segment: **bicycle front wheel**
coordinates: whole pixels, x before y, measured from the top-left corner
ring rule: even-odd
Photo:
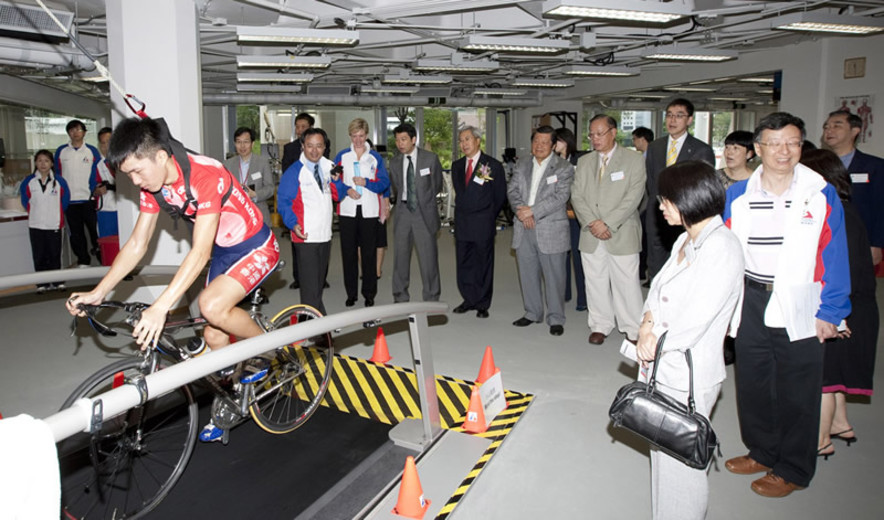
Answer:
[[[58,444],[62,494],[62,518],[113,519],[138,519],[153,509],[164,499],[180,477],[193,451],[198,429],[198,409],[189,388],[185,386],[112,418],[105,419],[97,434],[80,433]],[[134,376],[144,374],[141,360],[134,358],[117,362],[98,371],[81,384],[64,403],[63,410],[82,397],[93,397],[108,391]]]
[[[272,362],[268,377],[255,387],[255,399],[249,410],[254,421],[265,431],[276,434],[284,434],[296,429],[309,419],[321,403],[327,389],[333,365],[334,350],[330,332],[322,335],[298,341],[277,350],[276,358]],[[306,305],[294,305],[278,313],[271,321],[275,329],[322,317],[321,313],[314,308]]]

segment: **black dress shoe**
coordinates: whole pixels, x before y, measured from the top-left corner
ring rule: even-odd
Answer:
[[[366,298],[365,301],[365,307],[370,307],[374,306],[374,300],[371,298]]]
[[[525,327],[530,325],[534,323],[538,323],[540,322],[535,322],[525,317],[523,317],[513,322],[513,325],[519,327]]]
[[[356,301],[356,299],[352,298],[348,298],[345,303],[346,307],[351,307],[355,305]]]
[[[477,311],[477,318],[488,318],[489,316],[489,314],[487,310],[481,310],[481,309]]]
[[[550,327],[550,334],[556,336],[560,336],[564,333],[564,329],[562,325],[553,325],[551,326]]]
[[[299,281],[295,280],[289,286],[289,288],[294,290],[299,289],[300,285],[299,286]]]
[[[464,302],[459,305],[453,309],[453,312],[457,314],[462,314],[472,309],[471,308],[470,306],[469,306]]]

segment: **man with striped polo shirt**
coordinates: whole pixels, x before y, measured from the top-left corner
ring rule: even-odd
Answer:
[[[824,340],[840,336],[838,326],[850,313],[850,285],[843,209],[836,190],[815,172],[798,163],[806,131],[802,119],[780,112],[764,117],[755,131],[755,150],[763,163],[749,179],[737,183],[728,190],[724,220],[742,242],[745,259],[745,290],[736,341],[737,400],[742,439],[750,453],[726,461],[727,470],[739,474],[767,473],[750,485],[753,491],[765,497],[781,497],[808,486],[815,472],[821,398]]]

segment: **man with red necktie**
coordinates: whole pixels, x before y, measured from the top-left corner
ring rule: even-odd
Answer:
[[[452,164],[452,182],[456,194],[455,203],[455,224],[457,284],[464,301],[452,310],[458,314],[476,309],[478,318],[487,318],[493,291],[494,251],[494,237],[496,233],[496,219],[506,200],[506,181],[504,169],[500,162],[481,151],[481,134],[475,127],[469,126],[459,131],[459,144],[464,156]]]

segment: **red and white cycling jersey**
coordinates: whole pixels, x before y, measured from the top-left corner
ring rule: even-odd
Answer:
[[[162,195],[168,204],[184,209],[187,218],[193,219],[200,214],[221,214],[219,225],[215,238],[215,245],[222,247],[228,247],[239,244],[255,235],[262,228],[263,222],[262,214],[255,204],[242,190],[240,185],[221,163],[211,158],[198,155],[188,154],[191,169],[190,178],[190,191],[197,204],[196,210],[191,206],[184,208],[186,197],[183,172],[177,162],[178,177],[171,187],[166,186],[162,187]],[[158,213],[161,209],[151,192],[140,190],[140,211],[147,213]],[[230,187],[230,197],[222,204],[222,198]]]

